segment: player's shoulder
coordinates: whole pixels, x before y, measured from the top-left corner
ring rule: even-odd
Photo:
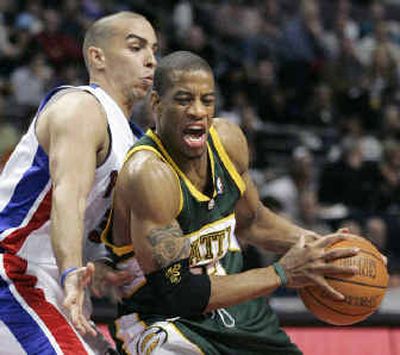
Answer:
[[[69,121],[74,120],[89,121],[93,124],[98,124],[103,125],[106,123],[105,118],[105,112],[100,103],[94,95],[87,91],[78,88],[62,89],[58,94],[57,92],[44,109],[42,115],[47,116],[56,124],[61,121],[67,120]]]
[[[129,205],[131,210],[135,210],[137,214],[147,218],[149,214],[158,219],[162,219],[166,217],[170,218],[174,218],[179,208],[181,195],[179,180],[172,167],[153,151],[142,150],[144,151],[137,151],[128,158],[120,172],[117,183],[118,196],[124,196],[125,203]]]
[[[124,183],[129,184],[130,187],[139,192],[150,189],[150,191],[157,193],[161,190],[165,189],[166,190],[173,189],[177,182],[176,174],[171,166],[162,159],[163,158],[154,151],[144,150],[139,150],[130,155],[125,162],[120,174]]]
[[[46,106],[47,108],[60,107],[68,107],[73,110],[76,107],[86,106],[90,107],[100,106],[100,104],[96,97],[89,91],[79,87],[67,87],[55,93],[49,102]]]
[[[91,144],[93,141],[98,150],[104,146],[108,138],[107,129],[107,117],[103,108],[94,96],[90,93],[77,88],[66,88],[55,93],[49,100],[37,116],[35,131],[39,141],[46,151],[49,152],[50,141],[55,140],[60,141],[61,138],[68,140],[72,147],[76,144]]]
[[[240,127],[236,124],[225,118],[219,118],[214,119],[213,127],[217,133],[220,140],[225,150],[239,172],[240,173],[244,172],[248,168],[249,160],[249,156],[248,145],[247,140],[243,132]]]

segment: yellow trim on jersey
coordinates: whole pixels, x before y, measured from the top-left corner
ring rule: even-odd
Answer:
[[[106,226],[103,231],[101,235],[101,241],[107,246],[112,249],[112,252],[118,256],[121,256],[129,253],[134,251],[133,245],[129,245],[117,246],[111,243],[107,238],[107,237],[110,227],[112,219],[113,210],[111,209],[107,222]]]
[[[104,243],[111,248],[114,254],[115,254],[118,256],[122,256],[132,252],[134,252],[134,250],[133,245],[129,245],[117,246],[107,241]]]
[[[183,237],[191,237],[195,235],[208,228],[224,222],[229,220],[235,217],[235,213],[231,213],[231,214],[225,217],[204,225],[199,229],[188,234],[184,234]]]
[[[129,151],[125,159],[125,163],[135,152],[142,150],[145,150],[150,151],[154,153],[163,161],[167,163],[169,163],[165,157],[156,149],[153,147],[146,145],[141,145],[136,147],[135,147]],[[180,198],[179,205],[177,213],[175,217],[179,215],[182,210],[183,206],[183,199],[184,201],[183,193],[178,175],[174,169],[172,169],[173,173],[176,178],[180,193]]]
[[[107,235],[110,227],[112,218],[113,210],[114,209],[111,209],[107,220],[107,223],[101,234],[101,236],[100,238],[103,244],[107,245],[110,247],[112,247],[106,238]]]
[[[219,138],[218,134],[213,125],[209,131],[216,149],[220,158],[228,172],[236,184],[242,195],[246,188],[245,184],[242,178],[237,171],[234,165],[228,155]]]
[[[112,219],[113,210],[111,208],[107,222],[106,226],[103,231],[101,235],[101,239],[102,243],[112,249],[113,253],[115,253],[117,256],[121,256],[129,253],[133,251],[134,250],[132,245],[117,246],[111,243],[107,238],[109,231]]]
[[[168,321],[168,322],[175,330],[177,334],[191,344],[201,355],[205,355],[205,354],[202,350],[198,345],[187,338],[182,332],[172,321]]]
[[[152,130],[148,130],[146,133],[157,145],[160,150],[165,157],[167,161],[176,171],[179,175],[184,181],[190,192],[198,201],[203,202],[207,202],[212,199],[198,190],[187,177],[180,169],[172,158],[167,151],[159,138]],[[217,194],[214,184],[215,179],[215,175],[214,158],[211,150],[207,142],[207,150],[210,161],[212,177],[213,187],[213,194],[212,198],[214,198]]]
[[[108,219],[107,224],[101,235],[101,239],[104,244],[111,248],[114,253],[118,256],[123,256],[121,255],[127,254],[134,251],[133,245],[117,246],[108,241],[106,237],[109,231],[111,223],[112,210]],[[168,162],[157,149],[150,146],[142,145],[144,146],[139,146],[135,147],[128,152],[125,158],[124,165],[135,152],[145,150],[150,151],[157,155],[161,159],[165,162],[168,163]],[[176,178],[178,187],[179,187],[180,195],[179,205],[177,213],[175,217],[179,215],[182,210],[183,206],[183,193],[178,175],[174,169],[172,169],[173,173]]]
[[[127,299],[134,295],[139,289],[140,289],[147,284],[147,279],[145,279],[135,287],[130,290],[129,291],[123,298],[123,299]]]

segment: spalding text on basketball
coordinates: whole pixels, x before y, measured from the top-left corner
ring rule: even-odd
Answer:
[[[372,279],[375,279],[377,274],[377,267],[376,260],[364,257],[360,257],[356,258],[351,258],[341,259],[339,260],[339,264],[347,267],[356,266],[358,270],[356,275],[358,275]]]

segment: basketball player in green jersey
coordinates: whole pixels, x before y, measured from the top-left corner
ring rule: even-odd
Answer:
[[[116,184],[113,217],[102,239],[111,250],[116,266],[140,275],[132,282],[124,286],[124,297],[119,307],[119,317],[115,323],[114,334],[120,351],[132,354],[261,354],[287,355],[301,353],[280,328],[277,319],[267,304],[265,297],[281,286],[298,287],[314,284],[321,286],[332,297],[340,299],[341,295],[328,285],[324,275],[339,273],[353,274],[356,270],[333,265],[328,261],[357,254],[356,249],[325,251],[324,247],[347,237],[338,233],[321,238],[312,232],[305,230],[274,214],[260,203],[258,194],[249,174],[249,156],[246,138],[237,126],[223,119],[214,119],[215,97],[214,79],[211,69],[203,59],[189,52],[176,52],[161,59],[156,71],[151,101],[156,120],[156,130],[150,130],[130,151]],[[285,254],[278,263],[268,267],[242,272],[241,239],[266,249]]]

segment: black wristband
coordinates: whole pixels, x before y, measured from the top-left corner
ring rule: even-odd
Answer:
[[[158,297],[159,303],[157,306],[158,311],[169,316],[179,316],[188,317],[202,314],[208,304],[211,292],[211,282],[209,276],[205,274],[195,275],[190,272],[188,259],[184,259],[167,267],[152,273],[146,275],[148,286],[150,286]]]

